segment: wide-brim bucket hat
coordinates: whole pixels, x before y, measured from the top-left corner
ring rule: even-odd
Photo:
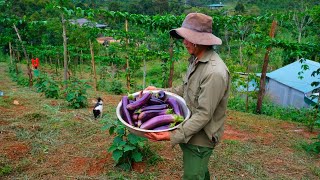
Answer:
[[[214,35],[212,33],[212,17],[206,15],[201,13],[189,13],[184,20],[181,27],[179,28],[174,29],[170,30],[170,35],[173,37],[180,39],[185,39],[194,44],[203,45],[220,45],[222,44],[222,40]]]

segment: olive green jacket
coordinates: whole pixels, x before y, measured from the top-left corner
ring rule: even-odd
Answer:
[[[219,56],[214,50],[209,50],[197,61],[191,56],[188,71],[183,81],[183,85],[169,90],[183,97],[187,105],[191,112],[191,117],[179,125],[177,129],[170,134],[170,138],[172,146],[181,143],[186,143],[206,147],[214,147],[216,143],[218,143],[224,130],[224,124],[226,117],[226,112],[230,83],[230,76],[229,71],[225,64]]]

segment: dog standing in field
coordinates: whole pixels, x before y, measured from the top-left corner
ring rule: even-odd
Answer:
[[[103,109],[103,102],[102,98],[98,97],[97,100],[97,101],[93,109],[93,114],[95,119],[99,118],[97,117],[102,117]]]

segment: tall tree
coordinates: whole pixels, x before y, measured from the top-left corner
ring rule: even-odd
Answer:
[[[258,98],[257,102],[256,111],[258,114],[261,114],[262,106],[262,102],[265,94],[265,90],[266,82],[265,84],[267,68],[268,67],[269,55],[271,51],[272,48],[270,44],[268,48],[267,46],[267,50],[265,54],[264,61],[263,65],[262,70],[260,81],[260,86],[258,94]],[[274,38],[277,24],[278,23],[274,20],[272,23],[269,34],[270,38]]]
[[[63,49],[64,59],[64,74],[65,88],[67,88],[68,72],[68,63],[67,46],[67,39],[66,28],[66,24],[63,13],[61,16],[62,23],[62,27],[63,31],[62,30],[63,44],[64,51]]]
[[[25,56],[27,64],[27,73],[29,77],[29,86],[30,88],[33,84],[33,81],[32,74],[30,66],[30,60],[27,53],[22,40],[20,36],[19,32],[16,26],[14,24],[13,27],[15,30],[17,34],[18,38],[20,42]]]

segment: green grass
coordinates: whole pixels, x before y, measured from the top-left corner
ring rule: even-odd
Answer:
[[[1,123],[0,130],[5,138],[1,139],[0,156],[0,179],[48,179],[52,178],[75,179],[180,179],[182,172],[181,161],[182,163],[181,151],[178,146],[171,150],[170,142],[151,142],[145,152],[150,157],[144,161],[143,172],[138,171],[122,171],[114,166],[114,162],[111,158],[111,154],[105,153],[114,139],[107,132],[100,130],[104,124],[92,120],[91,108],[73,109],[69,108],[65,99],[49,99],[38,93],[32,88],[18,86],[3,72],[0,76],[0,89],[4,89],[6,96],[5,100],[0,98],[0,106],[3,111],[0,115]],[[310,138],[302,134],[310,135],[302,123],[281,120],[270,116],[246,113],[228,109],[226,125],[226,132],[231,131],[228,135],[238,137],[234,139],[230,138],[223,139],[215,149],[209,164],[210,173],[220,180],[247,179],[320,179],[319,159],[317,155],[309,154],[302,147],[310,142]],[[104,109],[104,120],[113,121],[117,119],[115,112],[116,105],[110,102],[111,95],[101,91],[95,92],[91,89],[88,93],[88,97],[93,98],[100,96],[107,97]],[[18,145],[23,142],[30,150],[24,154],[16,150],[17,159],[10,159],[7,150],[13,145]],[[21,105],[14,105],[12,100],[18,100]],[[0,71],[6,65],[0,64]],[[100,170],[95,173],[91,170]]]

